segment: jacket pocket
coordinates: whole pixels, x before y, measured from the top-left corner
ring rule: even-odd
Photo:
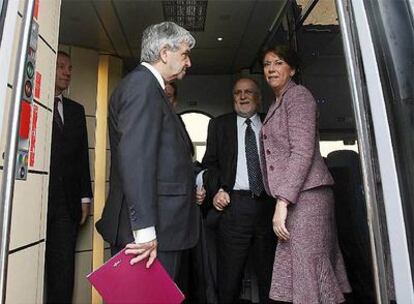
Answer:
[[[158,182],[158,195],[186,195],[187,193],[186,189],[186,185],[182,183],[166,182]]]

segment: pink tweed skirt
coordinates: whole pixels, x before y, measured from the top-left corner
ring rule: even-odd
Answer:
[[[297,203],[288,207],[287,229],[290,233],[290,239],[286,241],[279,241],[276,251],[269,297],[277,301],[291,302],[295,304],[326,304],[341,303],[345,301],[343,294],[351,291],[347,277],[341,252],[338,245],[334,213],[334,202],[332,190],[328,187],[320,187],[314,189],[303,191],[299,197]]]

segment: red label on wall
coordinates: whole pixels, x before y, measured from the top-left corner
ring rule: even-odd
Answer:
[[[30,141],[29,160],[29,166],[32,167],[34,166],[35,161],[35,157],[36,137],[37,124],[38,112],[38,106],[35,104],[33,104],[32,109],[32,121],[31,132]]]
[[[41,79],[42,77],[40,73],[36,71],[35,80],[34,97],[35,98],[38,100],[40,99],[41,83]]]
[[[34,5],[33,17],[37,20],[38,18],[39,4],[39,0],[35,0]]]
[[[24,101],[21,102],[20,120],[19,137],[22,139],[28,139],[29,137],[30,124],[31,106],[28,102]]]

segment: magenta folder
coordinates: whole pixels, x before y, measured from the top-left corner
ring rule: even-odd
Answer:
[[[180,303],[185,299],[184,295],[179,289],[158,260],[157,258],[148,270],[145,266],[146,260],[131,266],[129,262],[134,256],[130,255],[125,255],[124,249],[110,259],[98,269],[88,275],[87,278],[99,293],[102,297],[106,304],[119,303],[152,303],[156,304],[167,303],[171,304]]]

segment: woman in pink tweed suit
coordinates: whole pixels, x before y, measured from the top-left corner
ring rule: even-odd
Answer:
[[[312,95],[305,87],[295,84],[291,78],[295,75],[298,64],[297,54],[283,46],[266,50],[263,61],[265,78],[277,97],[269,110],[262,126],[263,172],[266,191],[277,200],[273,221],[273,229],[279,240],[275,256],[270,294],[271,300],[304,304],[340,303],[345,301],[343,293],[351,292],[338,244],[335,227],[333,194],[330,187],[334,182],[321,156],[319,148],[317,118],[317,105]]]

